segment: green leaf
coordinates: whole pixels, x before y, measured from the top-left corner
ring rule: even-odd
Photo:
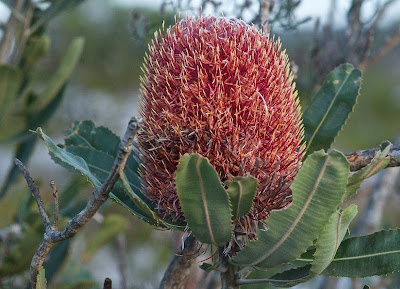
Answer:
[[[58,94],[62,89],[70,77],[83,51],[84,46],[84,42],[83,38],[78,37],[73,40],[67,49],[67,51],[60,64],[57,70],[49,80],[47,86],[44,91],[40,95],[38,101],[31,107],[29,107],[30,111],[39,111],[46,107]]]
[[[32,27],[31,28],[32,33],[49,21],[67,9],[74,7],[82,3],[85,0],[60,0],[52,2],[52,3],[47,9],[43,11],[37,21],[33,23]]]
[[[339,247],[334,259],[327,269],[322,272],[322,275],[333,276],[338,276],[354,278],[359,278],[377,275],[385,275],[391,273],[400,271],[400,229],[395,230],[381,231],[367,236],[355,237],[344,240]]]
[[[307,158],[294,180],[291,186],[293,197],[293,201],[290,207],[281,211],[272,211],[269,217],[266,221],[268,227],[268,231],[260,230],[258,234],[258,240],[252,241],[231,260],[234,264],[250,266],[256,265],[260,267],[268,268],[292,261],[298,257],[310,247],[318,236],[329,219],[341,202],[341,198],[344,193],[349,171],[349,165],[345,156],[341,153],[334,150],[330,154],[326,154],[322,151],[315,152]]]
[[[2,123],[4,117],[6,117],[9,112],[11,107],[17,96],[22,80],[22,73],[18,68],[10,66],[5,65],[1,65],[0,68],[0,124]],[[0,129],[2,126],[0,125]]]
[[[233,216],[235,218],[241,217],[245,215],[250,211],[255,195],[257,191],[257,179],[251,176],[246,177],[233,177],[233,181],[227,181],[225,182],[228,187],[226,191],[227,191],[231,203]]]
[[[36,289],[46,289],[47,287],[47,282],[45,276],[45,271],[43,267],[40,267],[36,280]]]
[[[36,138],[31,134],[29,137],[20,143],[17,144],[15,150],[14,157],[20,160],[21,162],[26,163],[28,162],[35,148],[36,144]],[[20,173],[19,168],[13,163],[7,174],[7,176],[0,190],[0,200],[5,196],[9,188],[16,180]]]
[[[321,149],[328,150],[340,130],[345,123],[356,104],[359,93],[361,82],[361,73],[358,69],[354,69],[351,64],[343,64],[338,67],[329,74],[326,79],[306,110],[303,115],[303,122],[305,130],[305,139],[307,143],[306,150],[306,155]]]
[[[95,234],[95,235],[90,237],[86,239],[86,248],[82,255],[82,259],[85,263],[91,260],[94,255],[102,248],[106,245],[110,243],[110,241],[114,239],[121,233],[127,230],[129,222],[126,218],[120,215],[115,214],[107,215],[103,222],[102,222],[100,231]]]
[[[303,283],[311,279],[310,274],[310,269],[311,265],[307,265],[303,267],[291,269],[275,275],[270,278],[272,281],[268,282],[272,285],[276,287],[292,287],[298,284]]]
[[[216,266],[208,263],[202,263],[202,265],[200,265],[200,269],[201,269],[208,273],[209,272],[210,272],[216,269]]]
[[[53,142],[39,127],[36,132],[43,140],[48,148],[51,156],[57,163],[74,172],[85,175],[95,187],[99,187],[106,179],[115,159],[104,152],[93,149],[89,149],[84,147],[73,147],[74,153],[79,153],[85,156],[89,162],[88,164],[82,157],[69,152],[55,145]],[[122,205],[135,215],[153,225],[156,225],[162,227],[170,227],[174,229],[183,229],[184,226],[163,220],[157,216],[141,198],[132,190],[131,185],[124,172],[121,173],[122,186],[117,183],[114,187],[110,197],[118,203]],[[68,148],[72,151],[72,146]],[[98,179],[99,176],[101,180]]]
[[[38,37],[34,36],[35,37],[30,37],[26,46],[22,60],[22,68],[24,72],[28,75],[32,73],[38,61],[44,56],[48,53],[50,46],[50,39],[47,35],[43,35]]]
[[[311,271],[314,276],[318,275],[329,266],[333,259],[339,246],[342,241],[351,222],[357,214],[357,206],[353,204],[341,212],[337,211],[331,215],[329,221],[320,235],[316,243],[316,252],[314,255],[314,260],[312,263]]]
[[[366,179],[374,175],[379,172],[383,169],[387,167],[387,166],[390,161],[388,154],[393,145],[389,142],[384,142],[381,146],[381,148],[375,155],[371,162],[365,167],[350,176],[346,189],[346,192],[343,197],[343,201],[347,199],[357,192],[357,190],[361,187],[361,183]]]
[[[216,171],[210,164],[208,159],[198,154],[185,154],[181,158],[177,168],[175,181],[177,193],[185,218],[194,235],[203,243],[220,245],[230,241],[232,237],[232,225],[230,205],[228,195],[223,187]]]

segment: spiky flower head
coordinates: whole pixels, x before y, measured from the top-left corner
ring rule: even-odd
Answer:
[[[258,189],[251,211],[235,225],[249,232],[257,222],[266,218],[271,210],[280,209],[290,204],[291,198],[290,184],[298,170],[303,153],[302,141],[303,133],[299,103],[287,55],[281,51],[281,43],[261,33],[258,29],[239,20],[211,17],[185,18],[156,37],[152,44],[144,66],[144,76],[141,80],[142,88],[142,103],[141,112],[144,122],[138,140],[143,166],[141,170],[145,193],[151,201],[155,203],[160,216],[177,221],[184,221],[174,183],[174,176],[180,157],[186,153],[198,153],[208,158],[217,171],[222,181],[231,180],[233,176],[251,175],[258,179]]]

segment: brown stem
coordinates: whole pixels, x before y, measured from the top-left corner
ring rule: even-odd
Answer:
[[[350,165],[350,170],[353,171],[357,171],[368,165],[371,161],[375,155],[379,148],[372,148],[374,149],[361,150],[349,153],[346,154],[347,160],[349,161]],[[400,166],[400,148],[398,147],[392,147],[389,152],[388,156],[390,159],[388,166],[389,167],[395,167]]]
[[[239,289],[239,285],[238,282],[237,284],[239,267],[235,265],[229,263],[229,256],[228,256],[223,253],[224,249],[225,248],[221,247],[219,249],[220,264],[221,274],[221,281],[222,289]]]
[[[102,186],[98,187],[92,195],[85,208],[72,218],[67,224],[65,230],[61,231],[54,230],[50,221],[44,209],[44,206],[38,189],[25,166],[17,159],[16,164],[21,170],[36,201],[45,226],[45,233],[37,251],[32,260],[30,270],[30,279],[32,288],[36,288],[36,277],[38,272],[51,248],[57,243],[72,237],[91,219],[101,206],[108,198],[108,196],[114,185],[119,178],[121,172],[124,168],[127,159],[131,151],[132,142],[135,135],[138,131],[140,127],[139,122],[134,116],[130,121],[125,134],[120,144],[116,159],[107,179]]]
[[[195,255],[197,251],[197,241],[193,235],[189,235],[185,240],[184,244],[184,248],[177,253],[169,265],[166,271],[160,284],[159,289],[182,289],[186,288],[186,283],[190,274],[195,263]]]
[[[53,180],[49,182],[52,189],[54,206],[54,215],[53,226],[54,230],[58,230],[59,211],[59,205],[58,194],[58,190],[56,185],[54,181]]]

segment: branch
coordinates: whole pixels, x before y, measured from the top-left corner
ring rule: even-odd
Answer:
[[[161,281],[159,289],[184,289],[188,278],[192,270],[192,268],[195,263],[195,259],[193,256],[197,251],[197,241],[193,235],[189,235],[185,240],[184,244],[184,248],[177,253],[169,265]]]
[[[375,155],[378,150],[379,152],[379,148],[374,148],[372,149],[362,150],[349,153],[346,154],[346,157],[350,164],[350,171],[357,171],[368,165],[371,161]],[[390,161],[387,167],[396,167],[400,166],[400,147],[395,146],[391,148],[388,154]]]
[[[133,139],[140,128],[139,120],[132,116],[124,136],[120,144],[116,159],[107,179],[102,186],[98,187],[92,195],[85,208],[71,219],[67,224],[66,228],[62,231],[58,231],[54,229],[45,211],[42,199],[38,188],[34,182],[25,166],[18,160],[15,161],[24,176],[33,195],[37,202],[39,210],[45,226],[45,233],[38,249],[32,259],[30,270],[30,280],[33,289],[36,288],[36,277],[38,272],[51,248],[57,243],[72,237],[91,219],[101,206],[107,199],[114,185],[119,179],[121,171],[124,169],[126,161],[131,151]]]
[[[12,10],[8,21],[3,32],[3,35],[0,46],[0,64],[5,64],[9,63],[9,60],[12,55],[13,46],[14,42],[17,32],[18,24],[19,26],[20,11],[22,8],[24,0],[17,0],[13,9]]]

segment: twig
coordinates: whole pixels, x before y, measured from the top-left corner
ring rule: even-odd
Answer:
[[[371,161],[375,155],[379,148],[374,148],[372,149],[362,150],[349,153],[346,154],[347,160],[349,161],[350,165],[350,171],[357,171],[368,165]],[[396,167],[400,166],[400,147],[392,147],[390,150],[388,155],[390,159],[389,163],[387,167]]]
[[[139,122],[134,116],[130,121],[128,127],[122,140],[113,166],[105,182],[95,190],[84,209],[68,221],[66,228],[62,231],[58,231],[54,230],[44,208],[43,202],[38,188],[34,182],[25,166],[17,159],[16,162],[23,174],[33,195],[37,202],[41,216],[45,225],[45,232],[38,249],[32,259],[30,270],[30,279],[32,288],[36,288],[36,277],[38,272],[51,248],[57,243],[70,238],[74,236],[93,216],[104,202],[108,199],[108,195],[119,178],[121,172],[124,168],[127,159],[131,151],[132,142],[135,135],[138,131],[140,127]]]
[[[110,278],[106,278],[104,282],[104,284],[103,289],[112,289],[112,280]]]
[[[263,31],[267,31],[266,26],[268,23],[269,17],[269,13],[273,5],[272,6],[271,0],[260,0],[260,7],[259,11],[260,19],[260,25],[263,30]]]
[[[399,25],[396,31],[379,51],[376,55],[364,62],[360,63],[359,67],[362,71],[366,69],[377,62],[391,51],[400,41],[400,25]]]
[[[51,189],[52,188],[54,207],[54,215],[53,226],[54,230],[58,230],[59,209],[58,190],[56,185],[54,181],[52,179],[50,182]]]
[[[120,288],[123,289],[127,289],[128,287],[127,269],[126,256],[127,249],[126,242],[126,238],[124,233],[120,233],[117,237],[117,248],[119,271],[121,278],[121,283]]]
[[[184,248],[177,253],[169,265],[162,279],[160,284],[159,289],[184,289],[188,278],[192,270],[192,268],[195,263],[195,258],[192,257],[197,251],[197,242],[194,236],[190,235],[185,239]]]
[[[25,179],[32,194],[37,203],[38,209],[43,221],[45,227],[51,227],[51,223],[49,218],[45,210],[44,204],[38,187],[30,175],[27,169],[23,163],[19,160],[15,158],[15,163],[23,174]]]

